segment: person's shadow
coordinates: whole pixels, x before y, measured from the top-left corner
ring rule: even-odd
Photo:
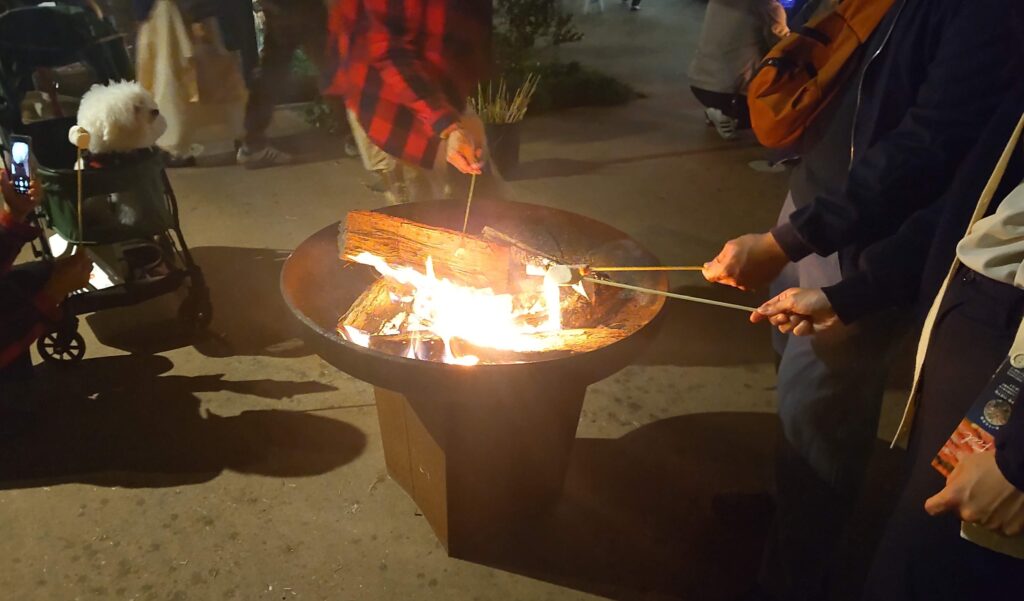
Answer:
[[[72,482],[124,487],[165,487],[209,481],[225,470],[281,477],[299,477],[325,474],[356,459],[366,447],[366,434],[348,423],[318,415],[280,410],[251,410],[227,417],[201,411],[198,392],[231,391],[275,400],[333,389],[323,384],[266,380],[231,382],[218,375],[190,377],[166,375],[174,364],[161,356],[124,356],[85,360],[72,376],[43,367],[37,375],[36,410],[28,427],[18,435],[0,437],[0,488],[20,488]]]
[[[613,599],[644,601],[663,599],[723,601],[738,598],[754,585],[774,509],[767,492],[771,487],[778,422],[774,415],[763,413],[707,413],[673,417],[650,423],[617,438],[578,438],[573,449],[563,496],[549,511],[509,522],[461,559]],[[889,512],[899,478],[900,458],[879,441],[863,496],[852,519],[850,548],[842,550],[835,600],[857,599],[873,548]]]

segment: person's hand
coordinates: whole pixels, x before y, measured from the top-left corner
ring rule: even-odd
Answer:
[[[964,456],[947,479],[945,488],[925,502],[925,510],[933,517],[948,512],[956,512],[964,522],[975,524],[1008,536],[1015,536],[1024,531],[1024,492],[1014,487],[1003,475],[996,462],[995,450]]]
[[[39,204],[42,198],[42,191],[37,179],[32,179],[28,194],[22,194],[15,189],[7,171],[0,172],[0,191],[11,215],[18,221],[24,221]]]
[[[718,255],[711,261],[704,264],[703,275],[710,282],[724,284],[744,290],[756,289],[765,286],[779,275],[784,267],[789,263],[789,259],[770,233],[748,234],[727,242]]]
[[[827,297],[821,289],[790,288],[764,303],[750,317],[751,322],[756,323],[767,320],[782,333],[792,333],[798,336],[807,336],[826,331],[841,324]]]
[[[478,175],[482,172],[483,141],[473,134],[469,129],[459,125],[450,130],[445,140],[446,146],[446,160],[462,173]]]
[[[80,250],[76,254],[69,257],[63,257],[56,260],[50,277],[43,289],[43,293],[55,304],[60,304],[71,293],[86,287],[90,280],[90,275],[93,265],[87,253]]]

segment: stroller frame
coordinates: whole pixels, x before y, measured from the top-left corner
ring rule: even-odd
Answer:
[[[135,78],[123,37],[97,13],[73,5],[35,6],[36,2],[24,2],[25,6],[0,13],[0,141],[7,150],[11,134],[32,135],[37,158],[35,172],[43,187],[45,201],[33,218],[44,233],[32,243],[33,254],[49,264],[56,259],[48,233],[57,233],[72,246],[94,253],[104,248],[119,256],[124,248],[141,245],[160,250],[158,275],[135,278],[132,268],[123,282],[101,289],[90,288],[73,293],[62,305],[64,320],[37,342],[37,350],[45,361],[64,364],[79,362],[85,355],[85,340],[78,331],[79,315],[134,305],[187,287],[188,293],[179,307],[178,316],[189,328],[206,329],[212,319],[212,304],[201,268],[195,263],[180,226],[178,202],[157,150],[136,151],[115,169],[124,177],[122,185],[103,168],[93,169],[82,165],[83,193],[94,198],[105,198],[113,205],[122,193],[138,192],[137,181],[149,179],[152,201],[161,219],[144,229],[91,238],[78,231],[77,185],[67,183],[77,180],[72,149],[66,134],[74,118],[61,116],[24,124],[21,105],[26,94],[35,88],[33,77],[37,70],[82,65],[94,74],[98,84]]]

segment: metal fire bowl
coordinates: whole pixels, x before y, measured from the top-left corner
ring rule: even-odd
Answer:
[[[478,365],[470,367],[406,358],[362,347],[343,338],[335,331],[339,318],[378,275],[370,267],[340,261],[338,254],[338,226],[337,222],[315,233],[301,244],[284,264],[281,277],[282,295],[293,313],[305,326],[306,340],[318,355],[342,371],[373,385],[408,394],[493,383],[523,376],[536,383],[548,381],[555,386],[568,382],[588,384],[596,382],[629,365],[648,343],[665,299],[659,296],[616,290],[603,301],[613,305],[604,324],[625,328],[630,335],[604,347],[584,353],[522,357],[510,352],[508,363]],[[658,259],[630,236],[610,226],[587,217],[549,207],[513,202],[480,200],[474,203],[468,232],[479,233],[485,224],[511,235],[541,251],[564,259],[567,264],[616,265],[658,265]],[[464,204],[434,201],[386,207],[376,211],[431,225],[459,230],[462,225]],[[667,291],[668,281],[664,272],[615,273],[616,281]]]

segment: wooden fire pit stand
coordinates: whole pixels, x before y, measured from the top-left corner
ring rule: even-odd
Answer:
[[[382,439],[388,473],[413,499],[451,556],[470,555],[475,543],[485,541],[508,523],[548,508],[561,494],[586,388],[579,385],[562,386],[529,378],[495,382],[474,380],[454,382],[444,390],[403,394],[377,387],[375,392]]]

